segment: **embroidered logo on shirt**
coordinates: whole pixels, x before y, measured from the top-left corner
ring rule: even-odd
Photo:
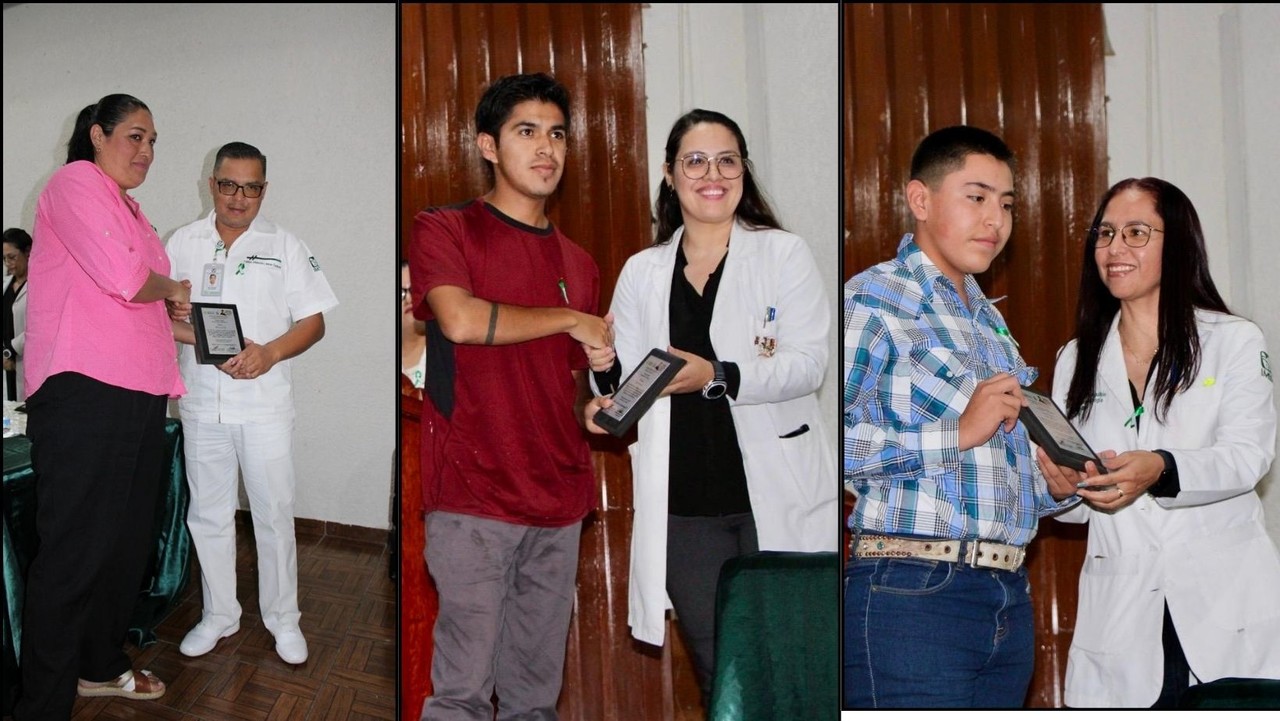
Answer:
[[[1270,381],[1273,381],[1272,373],[1268,355],[1266,351],[1261,351],[1260,355],[1261,371],[1262,375]]]
[[[320,272],[320,267],[314,256],[309,256],[308,260],[311,266],[315,272]]]
[[[280,269],[282,268],[282,261],[279,259],[255,255],[251,255],[246,258],[245,262],[250,264],[261,265],[266,265],[273,268]]]

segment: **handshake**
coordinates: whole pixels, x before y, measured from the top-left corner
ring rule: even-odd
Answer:
[[[571,337],[580,342],[587,356],[591,370],[595,372],[606,372],[611,368],[616,360],[616,352],[614,346],[615,337],[613,328],[614,318],[613,313],[608,313],[604,317],[584,316],[594,322],[579,326],[570,332]]]

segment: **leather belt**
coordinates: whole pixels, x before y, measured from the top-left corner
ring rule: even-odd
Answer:
[[[991,541],[971,539],[964,540],[932,539],[927,540],[875,535],[860,535],[853,539],[852,555],[856,558],[915,558],[947,562],[959,562],[974,568],[991,568],[1014,571],[1020,568],[1025,560],[1025,547],[998,543]]]

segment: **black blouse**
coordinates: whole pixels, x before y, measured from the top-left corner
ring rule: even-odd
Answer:
[[[669,485],[669,513],[681,516],[720,516],[751,511],[742,456],[729,406],[729,394],[715,400],[707,400],[698,392],[671,395],[671,411]],[[725,262],[724,258],[708,279],[701,296],[685,276],[687,260],[681,247],[677,253],[669,305],[671,346],[693,353],[709,360],[717,360],[710,338],[710,322]],[[735,396],[738,388],[735,381],[729,389]]]

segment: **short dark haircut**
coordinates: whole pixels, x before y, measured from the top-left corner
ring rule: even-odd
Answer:
[[[212,172],[216,173],[225,159],[255,159],[261,162],[264,178],[266,177],[267,161],[266,156],[256,147],[246,143],[236,141],[225,144],[218,150]]]
[[[3,230],[3,243],[14,245],[17,249],[25,255],[29,255],[32,245],[32,237],[27,231],[21,228],[16,227]]]
[[[497,139],[503,125],[509,118],[516,105],[531,100],[553,103],[558,106],[564,116],[566,131],[570,123],[569,91],[551,76],[544,73],[506,75],[495,81],[487,88],[477,106],[475,120],[477,133],[486,133]]]
[[[676,155],[684,136],[695,126],[702,123],[718,124],[729,130],[735,137],[743,163],[743,193],[735,212],[736,218],[750,228],[765,228],[782,229],[773,212],[762,189],[756,183],[745,138],[737,123],[722,113],[701,109],[694,109],[677,119],[670,132],[665,146],[664,159],[667,172],[674,174],[678,172]],[[655,209],[657,226],[654,245],[662,245],[669,241],[684,221],[677,193],[664,181],[660,183]]]
[[[96,103],[87,106],[80,111],[68,143],[67,163],[81,160],[94,161],[95,153],[90,133],[92,126],[97,125],[101,127],[104,134],[110,136],[117,125],[130,114],[138,110],[149,110],[148,106],[136,97],[125,94],[111,94],[102,98]]]
[[[553,103],[560,109],[564,117],[566,132],[570,126],[570,97],[566,87],[546,73],[506,75],[495,81],[486,89],[477,106],[475,114],[476,132],[490,135],[498,144],[502,126],[508,121],[515,107],[521,103],[532,100]],[[491,182],[493,178],[492,164],[486,159],[485,168]]]
[[[1094,389],[1102,348],[1120,304],[1101,280],[1095,256],[1097,229],[1111,200],[1124,190],[1135,189],[1150,195],[1163,225],[1157,353],[1153,361],[1158,368],[1150,386],[1154,391],[1152,407],[1158,418],[1163,418],[1175,394],[1189,389],[1196,378],[1200,361],[1200,341],[1195,320],[1196,308],[1230,313],[1210,275],[1202,227],[1193,203],[1178,187],[1157,177],[1123,179],[1111,187],[1101,199],[1091,225],[1082,242],[1083,259],[1076,317],[1077,359],[1067,398],[1067,412],[1070,417],[1087,417],[1094,399]],[[1111,242],[1123,243],[1119,233]]]
[[[993,133],[973,126],[959,125],[940,129],[931,133],[920,142],[912,156],[910,180],[920,180],[931,188],[936,188],[947,175],[963,167],[969,155],[977,154],[988,155],[1014,168],[1014,154],[1001,139]]]

